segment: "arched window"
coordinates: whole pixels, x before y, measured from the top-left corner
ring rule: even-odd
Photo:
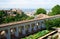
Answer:
[[[26,30],[28,30],[30,26],[28,23],[27,25],[25,25]]]
[[[35,23],[30,24],[32,25],[32,29],[33,27],[34,29]]]
[[[36,25],[39,26],[40,26],[40,22],[37,22]]]
[[[16,28],[11,28],[11,30],[10,28],[11,34],[15,34],[13,33],[16,32]]]
[[[18,27],[19,29],[20,34],[24,28],[24,26],[20,26]]]

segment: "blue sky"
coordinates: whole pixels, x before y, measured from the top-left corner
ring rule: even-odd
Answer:
[[[60,6],[60,0],[0,0],[0,8],[41,8],[39,7],[44,8],[51,8],[56,5],[59,4]]]

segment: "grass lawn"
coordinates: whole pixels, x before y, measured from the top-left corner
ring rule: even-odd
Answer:
[[[48,30],[44,30],[39,32],[38,32],[32,35],[30,35],[24,38],[20,38],[23,39],[36,39],[43,36],[51,31]]]

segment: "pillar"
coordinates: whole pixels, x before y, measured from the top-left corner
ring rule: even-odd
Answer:
[[[38,29],[41,29],[42,24],[40,23],[42,22],[39,22],[38,27]]]
[[[41,23],[42,24],[42,28],[45,29],[45,25],[43,20]]]
[[[42,28],[45,28],[45,24],[42,24]]]
[[[36,24],[34,27],[34,30],[36,30]]]
[[[31,26],[35,26],[33,28],[33,30],[36,30],[36,22],[31,24],[33,25]]]
[[[40,29],[40,24],[39,26],[38,22],[35,23],[35,28],[36,30]]]
[[[19,35],[19,30],[17,25],[15,35],[17,38]]]
[[[22,34],[24,34],[25,36],[26,32],[25,26],[24,24],[24,29],[22,30]]]
[[[29,32],[33,31],[32,30],[31,23],[30,25]]]
[[[40,27],[42,31],[42,22],[40,20]]]
[[[8,31],[6,35],[6,38],[9,39],[11,39],[10,29],[9,28],[7,29]]]
[[[37,30],[37,27],[35,22],[34,29],[35,30]]]
[[[39,30],[41,28],[39,24],[38,27]]]

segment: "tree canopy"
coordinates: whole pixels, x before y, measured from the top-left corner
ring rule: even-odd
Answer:
[[[6,15],[3,10],[0,10],[0,23],[2,23],[5,15]]]
[[[40,13],[46,14],[46,10],[42,8],[41,8],[37,9],[37,10],[35,14],[35,15],[42,14]]]
[[[24,13],[23,11],[21,14],[16,13],[18,12],[13,12],[13,14],[17,15],[15,16],[9,16],[9,15],[4,12],[6,11],[0,10],[0,24],[5,23],[7,23],[11,22],[18,21],[26,20],[33,19],[33,17],[30,17],[25,14]]]
[[[60,27],[60,18],[56,18],[58,19],[47,20],[45,21],[46,29],[49,29],[53,27]]]
[[[3,10],[1,10],[0,13],[0,18],[5,16],[5,14]]]
[[[51,11],[50,15],[55,15],[60,14],[60,5],[57,5],[52,8],[52,13]]]

